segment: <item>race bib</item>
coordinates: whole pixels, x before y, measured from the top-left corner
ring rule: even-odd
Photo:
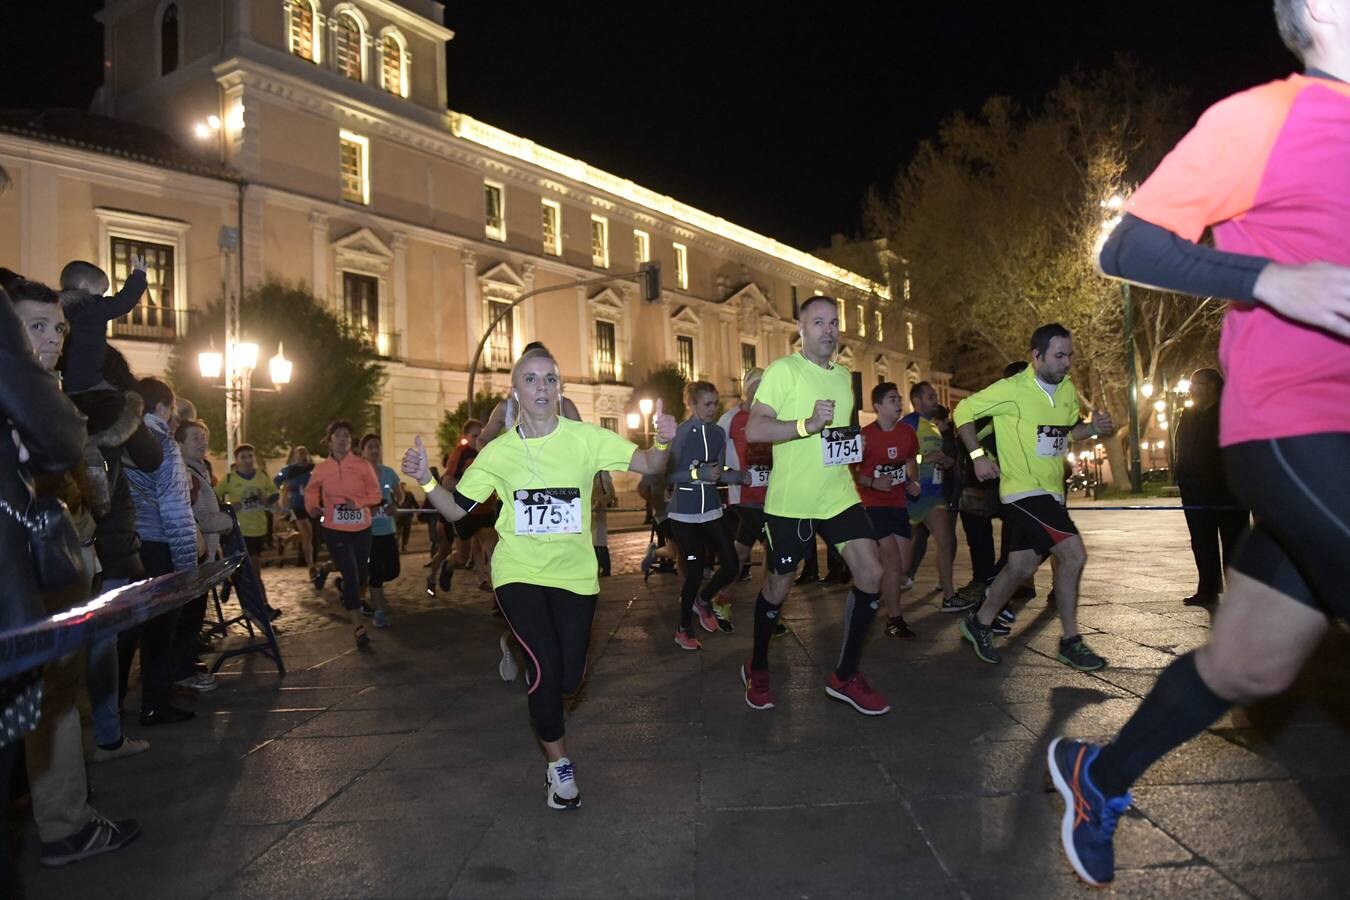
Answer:
[[[746,467],[749,474],[749,487],[766,487],[768,482],[770,471],[769,467],[756,465]]]
[[[895,466],[882,464],[874,467],[874,478],[889,477],[893,479],[896,484],[904,484],[907,479],[907,470],[902,466]]]
[[[514,491],[514,505],[515,535],[537,534],[579,534],[582,530],[581,491],[577,488],[533,488]]]
[[[1072,426],[1048,425],[1038,425],[1036,436],[1036,452],[1039,457],[1053,457],[1064,456],[1068,451],[1069,442]]]
[[[243,498],[242,507],[243,511],[255,511],[262,508],[262,504],[259,496],[254,493]]]
[[[823,462],[825,466],[847,465],[862,462],[862,444],[859,426],[825,427],[821,433]]]
[[[365,512],[364,508],[355,508],[344,505],[333,506],[333,520],[335,524],[365,524]]]
[[[944,478],[944,471],[941,467],[934,465],[932,472],[931,482],[934,486],[943,484]]]

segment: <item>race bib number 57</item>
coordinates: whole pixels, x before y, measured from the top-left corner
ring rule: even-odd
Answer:
[[[513,504],[516,535],[537,534],[580,534],[582,529],[581,490],[577,488],[535,488],[515,490]]]
[[[825,466],[847,465],[862,462],[862,444],[859,426],[855,426],[826,427],[821,431],[823,462]]]

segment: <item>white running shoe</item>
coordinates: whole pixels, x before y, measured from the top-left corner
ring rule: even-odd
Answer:
[[[580,803],[579,789],[575,780],[573,766],[568,758],[563,758],[557,761],[549,763],[547,767],[547,803],[551,809],[579,809]]]
[[[509,643],[509,636],[503,633],[498,640],[502,655],[498,668],[501,679],[505,682],[514,682],[519,673],[519,667],[511,651]]]

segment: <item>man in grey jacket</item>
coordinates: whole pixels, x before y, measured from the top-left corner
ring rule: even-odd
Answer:
[[[152,473],[129,467],[127,472],[136,512],[136,527],[141,539],[140,555],[148,577],[196,568],[197,562],[197,530],[191,504],[189,475],[174,435],[175,400],[172,388],[159,378],[147,377],[139,381],[138,390],[144,401],[146,425],[159,442],[163,453],[163,463]],[[142,696],[140,723],[147,727],[192,719],[196,713],[170,705],[170,691],[172,680],[172,637],[179,612],[177,607],[119,635],[119,660],[121,667],[121,693],[124,698],[132,654],[139,640],[141,652]]]

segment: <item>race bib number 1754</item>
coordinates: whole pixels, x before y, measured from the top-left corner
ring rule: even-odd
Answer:
[[[579,534],[582,528],[581,491],[577,488],[533,488],[514,491],[513,505],[515,526],[515,534]]]
[[[825,427],[821,433],[822,443],[823,465],[829,466],[847,465],[862,462],[862,444],[859,426]]]

